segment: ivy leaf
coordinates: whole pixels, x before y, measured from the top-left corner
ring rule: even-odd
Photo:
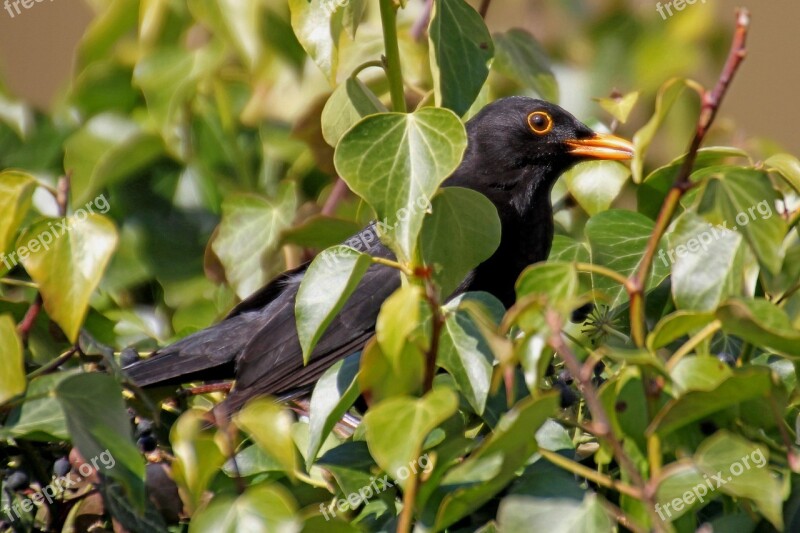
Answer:
[[[26,383],[22,345],[16,330],[16,326],[11,315],[0,315],[0,405],[25,392]]]
[[[335,425],[359,396],[360,390],[356,379],[360,362],[358,356],[351,356],[337,362],[328,369],[318,381],[314,388],[310,402],[309,437],[308,450],[306,463],[309,468],[314,461],[323,443]]]
[[[591,216],[608,209],[619,194],[631,174],[630,169],[620,163],[613,161],[599,161],[582,161],[563,174],[568,190],[584,210]]]
[[[212,479],[225,462],[225,457],[216,440],[217,432],[207,428],[208,422],[205,413],[198,409],[190,409],[181,414],[170,430],[170,442],[175,456],[175,460],[172,465],[172,470],[175,481],[182,488],[183,498],[189,512],[193,512],[200,506]]]
[[[616,120],[620,123],[625,124],[638,99],[640,93],[636,91],[619,97],[594,98],[601,108],[610,114]]]
[[[87,202],[100,190],[109,185],[132,175],[151,164],[164,153],[163,143],[158,136],[144,131],[139,125],[122,116],[106,113],[92,117],[81,129],[71,135],[64,143],[64,169],[72,175],[71,185],[74,203],[79,204]]]
[[[127,496],[140,509],[144,510],[145,500],[145,464],[138,449],[134,446],[128,413],[123,400],[122,389],[110,375],[97,373],[85,373],[72,376],[60,382],[55,389],[56,396],[64,411],[71,440],[88,462],[97,457],[98,471],[120,481],[126,489]]]
[[[192,519],[189,531],[193,533],[238,533],[244,531],[256,531],[264,533],[279,533],[300,532],[301,526],[297,511],[297,504],[289,491],[278,484],[256,484],[247,488],[244,493],[237,497],[222,495],[215,498]]]
[[[668,253],[655,261],[667,259],[676,261],[672,267],[672,292],[676,306],[680,309],[700,311],[713,311],[722,300],[738,292],[742,281],[742,260],[739,252],[742,239],[739,233],[719,227],[714,227],[693,213],[688,211],[678,218],[673,231],[668,236],[669,248]]]
[[[343,21],[344,6],[335,1],[323,0],[289,0],[289,5],[291,12],[291,24],[300,43],[312,59],[322,71],[331,83],[335,81],[338,69],[339,57],[339,43],[344,26]]]
[[[692,89],[699,95],[703,95],[703,88],[694,81],[674,78],[664,83],[659,90],[656,97],[655,112],[646,125],[636,132],[633,138],[634,149],[634,155],[631,165],[633,180],[637,184],[642,182],[645,156],[658,130],[672,107],[687,87]]]
[[[440,190],[432,200],[431,214],[425,217],[420,238],[420,245],[424,262],[435,268],[434,277],[438,283],[443,294],[448,295],[456,289],[470,271],[492,255],[499,245],[501,228],[496,207],[483,195],[474,191],[458,187],[447,187]]]
[[[117,230],[109,219],[99,214],[78,213],[66,219],[45,219],[31,226],[17,240],[17,253],[29,275],[37,284],[41,293],[45,309],[52,320],[58,324],[71,342],[75,342],[89,308],[90,297],[99,284],[118,242]]]
[[[211,248],[222,263],[227,280],[242,300],[263,285],[282,268],[283,262],[278,252],[282,232],[291,225],[294,218],[297,204],[294,182],[282,183],[274,200],[254,195],[234,195],[225,200],[222,205],[222,219],[218,231],[211,244]]]
[[[778,307],[774,303],[761,299],[746,300],[742,299],[732,299],[723,303],[716,312],[717,318],[721,320],[724,330],[758,346],[767,347],[789,356],[800,357],[800,332],[793,328],[789,319],[784,310]]]
[[[384,400],[369,410],[365,416],[363,422],[366,428],[366,440],[370,451],[380,467],[398,481],[399,486],[405,487],[412,469],[423,470],[430,460],[422,454],[424,441],[427,435],[455,413],[458,405],[457,395],[450,389],[442,387],[433,390],[421,398],[400,397]]]
[[[714,319],[713,314],[681,310],[666,316],[659,321],[647,337],[647,346],[650,351],[654,351],[688,334],[699,330],[704,327]]]
[[[536,92],[541,98],[553,102],[558,102],[559,96],[559,91],[556,79],[551,69],[549,59],[543,48],[528,31],[520,29],[513,29],[507,32],[494,34],[495,52],[495,60],[493,66],[497,71],[514,80],[523,86]]]
[[[342,245],[327,249],[317,256],[308,267],[298,290],[295,307],[295,313],[299,339],[303,352],[304,363],[307,363],[312,351],[328,326],[342,308],[371,264],[371,258],[367,255],[356,251],[351,248]],[[319,288],[325,286],[325,291]]]
[[[234,422],[254,440],[258,446],[279,463],[284,472],[293,480],[297,466],[297,452],[292,436],[293,417],[285,408],[269,399],[257,399],[248,403],[234,418]]]
[[[800,160],[789,154],[777,154],[767,159],[764,164],[771,171],[777,172],[794,188],[796,192],[800,193]]]
[[[4,213],[0,220],[0,252],[5,268],[10,270],[14,265],[6,262],[7,258],[5,254],[10,248],[23,221],[31,206],[32,196],[36,186],[35,178],[26,173],[15,171],[2,171],[0,175],[0,213]]]
[[[460,116],[465,114],[480,92],[489,74],[489,69],[494,53],[492,38],[481,16],[465,0],[435,0],[429,27],[430,53],[431,70],[433,75],[435,102],[437,106],[451,109]]]
[[[501,303],[488,293],[466,293],[451,300],[443,309],[446,316],[444,327],[441,334],[437,363],[451,375],[466,399],[478,415],[483,414],[490,389],[493,370],[494,356],[488,341],[484,336],[472,313],[461,307],[462,302],[471,301],[481,306],[491,320],[498,324],[506,311]]]
[[[653,221],[642,215],[634,212],[616,209],[600,213],[589,220],[585,227],[585,233],[591,249],[593,263],[607,267],[628,278],[640,265],[651,233],[654,226]],[[592,274],[594,288],[608,294],[611,308],[628,301],[627,293],[621,285],[603,276]],[[669,268],[659,258],[661,254],[661,247],[658,248],[646,286],[646,290],[655,287],[669,274]]]
[[[777,274],[780,270],[784,255],[781,245],[787,230],[786,222],[776,211],[775,206],[779,196],[773,187],[766,173],[758,170],[729,166],[706,168],[698,178],[708,180],[698,207],[698,213],[711,222],[724,225],[735,231],[740,231],[757,257],[760,264],[773,274]]]
[[[349,77],[345,82],[339,85],[328,99],[323,109],[321,117],[322,133],[325,140],[331,147],[336,147],[344,133],[366,116],[387,111],[385,107],[370,89],[357,78]]]
[[[347,132],[340,141],[335,153],[335,165],[338,172],[352,190],[370,204],[383,224],[382,235],[401,261],[407,262],[413,259],[424,216],[439,185],[458,167],[466,147],[466,130],[456,115],[445,109],[427,107],[410,114],[385,113],[368,116]]]

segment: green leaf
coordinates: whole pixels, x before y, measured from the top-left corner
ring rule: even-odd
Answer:
[[[325,140],[330,146],[335,147],[346,132],[363,118],[370,115],[387,111],[386,108],[369,88],[357,78],[349,77],[335,89],[324,106],[321,117],[322,133]]]
[[[676,307],[680,309],[699,311],[713,311],[722,300],[739,292],[742,282],[742,263],[739,251],[742,240],[741,236],[733,231],[713,226],[691,212],[686,212],[675,221],[674,230],[668,234],[669,251],[655,260],[665,262],[667,267],[673,259],[671,288]]]
[[[425,355],[417,344],[408,342],[403,345],[399,354],[390,355],[384,352],[374,337],[371,341],[367,343],[362,352],[360,370],[358,377],[359,387],[365,397],[372,402],[379,402],[386,398],[415,394],[421,391],[425,369]]]
[[[189,533],[237,533],[245,531],[264,533],[295,533],[300,531],[301,525],[297,512],[297,504],[288,490],[277,484],[262,484],[249,487],[243,494],[235,498],[228,495],[223,495],[216,498],[192,519],[189,526]]]
[[[294,479],[297,466],[297,454],[292,435],[293,417],[285,408],[268,399],[257,399],[248,403],[234,418],[234,422],[254,440],[258,446],[270,456],[279,462],[284,471],[290,478]]]
[[[17,171],[10,170],[0,172],[0,213],[4,213],[0,218],[0,252],[5,268],[9,270],[15,265],[9,263],[5,254],[15,241],[16,234],[30,209],[33,193],[36,187],[36,181],[31,175]]]
[[[591,249],[593,263],[607,267],[628,278],[640,265],[651,233],[654,226],[653,221],[638,213],[622,210],[609,210],[601,213],[591,218],[587,223],[584,230]],[[627,301],[628,297],[623,286],[603,276],[592,274],[594,288],[607,294],[612,308]],[[648,290],[658,285],[669,274],[669,268],[660,260],[661,246],[659,246],[646,286]]]
[[[163,143],[158,136],[146,132],[137,124],[122,116],[106,113],[91,118],[84,126],[69,137],[64,143],[64,169],[72,175],[71,185],[74,203],[81,204],[89,202],[96,193],[111,184],[132,176],[146,168],[164,153]]]
[[[781,153],[768,158],[764,163],[767,169],[778,173],[800,194],[800,160],[789,154]]]
[[[45,375],[34,379],[29,383],[21,406],[13,410],[0,428],[0,438],[18,437],[30,440],[49,441],[65,441],[69,439],[64,412],[54,393],[56,387],[60,382],[74,374],[76,371],[64,371],[58,373]]]
[[[96,213],[87,214],[85,210],[80,210],[67,219],[55,219],[43,220],[29,227],[17,240],[17,252],[26,270],[39,287],[46,310],[51,319],[59,325],[71,342],[75,341],[88,311],[90,298],[99,283],[118,242],[117,230],[109,219]]]
[[[649,350],[654,351],[688,334],[698,331],[712,321],[714,317],[712,313],[705,313],[681,310],[668,315],[660,320],[647,337],[647,346]]]
[[[317,256],[309,266],[298,289],[295,306],[295,313],[299,340],[303,351],[304,363],[307,363],[315,346],[331,322],[342,308],[371,264],[371,257],[343,245],[327,249]]]
[[[291,24],[300,43],[312,59],[322,71],[331,83],[335,82],[338,69],[339,57],[339,43],[343,30],[343,19],[346,4],[341,4],[337,1],[331,2],[327,0],[289,0],[289,5],[291,12]]]
[[[215,34],[224,36],[227,42],[232,43],[243,61],[251,71],[260,67],[263,60],[264,50],[261,23],[264,3],[258,0],[189,0],[187,4],[190,11],[195,18],[211,28]]]
[[[550,533],[573,533],[613,531],[612,522],[603,506],[599,501],[600,496],[588,492],[583,501],[555,496],[535,498],[516,495],[509,496],[503,499],[498,514],[498,520],[502,531],[546,531]]]
[[[22,345],[16,330],[16,326],[11,316],[4,314],[0,316],[0,405],[25,392],[26,383]]]
[[[448,388],[441,387],[434,389],[423,397],[418,399],[403,397],[392,398],[379,403],[369,410],[363,420],[366,430],[366,440],[372,455],[382,469],[396,479],[401,487],[405,487],[412,470],[423,470],[430,462],[426,455],[422,455],[424,441],[427,435],[455,413],[458,405],[457,395]]]
[[[519,468],[528,462],[531,456],[538,448],[535,436],[537,431],[558,410],[559,398],[558,394],[547,394],[537,399],[529,397],[521,401],[503,416],[488,439],[465,460],[448,471],[442,480],[437,493],[441,502],[436,511],[434,529],[440,531],[471,513],[493,497],[515,477]]]
[[[703,175],[708,181],[697,211],[711,222],[725,226],[735,231],[740,231],[757,257],[761,265],[775,275],[780,270],[784,254],[781,245],[787,230],[786,222],[775,210],[775,204],[779,197],[765,172],[752,169],[730,166],[705,168]]]
[[[731,368],[717,357],[705,356],[690,356],[682,359],[677,363],[670,373],[673,382],[676,387],[678,395],[691,391],[709,391],[714,389],[733,374]]]
[[[574,296],[578,286],[577,273],[573,264],[569,263],[537,263],[526,268],[519,277],[515,286],[518,301],[527,296],[540,294],[546,297],[548,304],[558,308],[559,303]]]
[[[565,235],[555,235],[553,241],[547,262],[590,262],[591,258],[589,251],[585,244]]]
[[[460,116],[464,115],[477,97],[489,74],[489,69],[494,53],[492,38],[481,16],[465,0],[435,0],[428,32],[430,43],[430,61],[433,80],[436,106],[450,109]]]
[[[672,107],[687,87],[692,89],[699,95],[703,94],[702,86],[691,80],[673,78],[663,84],[656,95],[655,112],[646,125],[636,132],[633,138],[634,149],[634,155],[631,167],[634,183],[641,183],[643,178],[643,170],[646,154],[656,134]]]
[[[441,334],[437,363],[451,374],[463,395],[478,415],[483,413],[490,390],[494,359],[492,350],[479,325],[475,323],[475,318],[468,310],[460,308],[463,301],[471,301],[483,308],[490,319],[498,324],[506,311],[501,303],[488,293],[466,293],[455,298],[446,304],[443,309],[446,315],[445,324]]]
[[[268,282],[274,274],[282,270],[283,261],[278,248],[282,231],[290,226],[294,218],[297,204],[294,182],[283,182],[274,200],[252,195],[234,195],[226,199],[222,205],[222,218],[217,235],[212,239],[211,248],[223,265],[228,282],[242,300]]]
[[[319,249],[323,249],[339,244],[359,232],[362,226],[349,220],[321,215],[315,215],[308,218],[301,224],[283,231],[281,238],[281,245],[294,244],[305,247]]]
[[[732,299],[723,303],[716,313],[717,318],[721,320],[724,330],[758,346],[764,346],[786,355],[796,357],[800,356],[800,331],[792,327],[790,320],[784,311],[773,303],[762,299],[747,300],[743,299]]]
[[[424,297],[421,286],[406,285],[401,287],[386,299],[382,305],[375,327],[377,341],[382,351],[389,357],[398,362],[405,346],[411,341],[414,334],[419,332],[421,314],[420,309]]]
[[[746,498],[754,501],[761,514],[779,530],[783,530],[783,482],[772,474],[768,466],[769,450],[766,445],[757,445],[735,434],[722,430],[705,440],[698,448],[694,456],[694,460],[698,468],[709,477],[717,475],[721,472],[724,483],[718,489],[736,498]],[[718,483],[719,478],[715,478],[714,484]]]
[[[55,394],[63,409],[72,442],[87,462],[91,462],[101,473],[120,481],[126,490],[127,496],[141,511],[145,507],[145,462],[133,442],[128,412],[123,400],[122,389],[112,377],[98,373],[74,375],[60,382],[55,389]]]
[[[638,99],[640,93],[636,91],[619,97],[594,98],[595,101],[618,122],[625,124]]]
[[[96,60],[112,55],[113,49],[123,35],[137,28],[140,0],[120,0],[109,4],[103,3],[104,9],[100,15],[96,16],[82,37],[76,56],[76,69],[80,69]]]
[[[183,493],[183,500],[187,507],[187,512],[194,512],[201,504],[206,495],[206,490],[214,477],[225,462],[226,457],[217,442],[218,435],[216,430],[211,430],[208,426],[207,414],[199,409],[190,409],[181,414],[170,430],[170,441],[175,458],[172,467],[173,476]]]
[[[351,189],[373,207],[385,228],[382,234],[399,259],[406,262],[413,259],[417,240],[426,210],[430,207],[430,200],[440,184],[458,167],[466,147],[466,132],[458,117],[448,110],[428,107],[410,114],[386,113],[368,116],[347,132],[341,140],[335,152],[335,168]]]
[[[500,244],[501,226],[496,207],[483,195],[472,190],[456,187],[447,187],[440,190],[432,200],[431,214],[425,217],[420,236],[420,245],[423,259],[427,265],[435,266],[434,278],[445,295],[451,294],[459,285],[470,271],[492,255]]]
[[[587,161],[579,163],[563,174],[568,190],[583,209],[591,216],[608,209],[619,194],[631,173],[630,169],[618,162],[612,161],[601,161]]]
[[[309,440],[307,458],[306,462],[309,468],[314,462],[322,444],[333,428],[359,396],[360,390],[356,379],[360,361],[359,357],[351,356],[335,363],[324,373],[315,386],[310,401]]]
[[[542,47],[530,33],[521,29],[512,29],[507,32],[494,34],[495,56],[493,67],[499,72],[521,84],[525,88],[535,91],[541,98],[553,102],[559,102],[559,92],[556,80],[550,66],[550,60]]]
[[[671,400],[660,410],[646,431],[647,435],[656,434],[663,437],[687,425],[700,420],[716,412],[733,407],[750,400],[768,397],[772,392],[773,385],[770,369],[765,367],[751,367],[745,370],[739,370],[710,390],[688,392],[679,398]]]

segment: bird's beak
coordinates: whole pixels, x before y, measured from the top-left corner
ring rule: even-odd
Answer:
[[[592,138],[569,140],[565,143],[571,148],[568,152],[570,155],[595,159],[614,160],[628,160],[632,158],[634,153],[634,147],[632,143],[624,139],[610,134],[596,133]]]

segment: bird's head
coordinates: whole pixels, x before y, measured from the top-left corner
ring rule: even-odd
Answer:
[[[486,106],[467,123],[469,145],[461,166],[448,184],[468,187],[482,192],[497,204],[508,200],[520,209],[531,205],[537,192],[548,197],[551,186],[562,173],[577,162],[594,159],[625,160],[633,157],[633,144],[613,135],[596,133],[559,106],[545,101],[526,97],[510,97],[498,100]]]

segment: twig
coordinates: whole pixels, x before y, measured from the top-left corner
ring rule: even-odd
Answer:
[[[411,35],[413,39],[417,41],[421,40],[429,24],[433,7],[434,0],[425,0],[426,2],[422,15],[415,22],[411,29]]]
[[[552,451],[541,448],[537,451],[543,457],[552,463],[581,477],[593,482],[598,485],[611,489],[636,499],[642,499],[642,494],[639,489],[600,473],[595,470]]]
[[[183,389],[180,391],[179,395],[183,397],[193,396],[206,394],[216,392],[220,392],[229,393],[232,388],[233,384],[232,382],[225,382],[221,383],[216,383]]]
[[[75,354],[79,352],[79,346],[74,346],[62,354],[45,365],[27,375],[27,379],[30,380],[43,375],[49,374],[55,371],[72,358]]]
[[[625,472],[635,488],[639,491],[640,498],[646,508],[654,529],[659,532],[664,531],[664,526],[655,511],[655,494],[644,480],[632,460],[624,450],[621,442],[614,433],[613,427],[601,401],[597,390],[591,380],[581,369],[581,364],[578,358],[567,345],[561,333],[562,323],[561,317],[555,311],[547,311],[546,320],[551,333],[548,343],[561,357],[570,373],[576,381],[584,397],[588,408],[592,416],[591,433],[603,440],[609,445],[617,462]]]
[[[481,17],[485,19],[489,8],[491,3],[491,0],[482,0],[481,4],[479,8],[479,13]]]
[[[740,7],[736,14],[736,28],[730,52],[723,70],[713,91],[706,91],[703,96],[702,108],[699,116],[695,134],[679,172],[663,203],[639,267],[629,280],[627,287],[630,299],[630,316],[632,337],[637,346],[644,346],[645,337],[644,291],[658,244],[666,231],[683,195],[692,185],[690,178],[699,149],[716,116],[722,101],[734,77],[746,55],[746,42],[750,21],[749,10]]]
[[[349,189],[346,183],[338,175],[332,189],[321,210],[321,214],[327,216],[331,216],[335,213],[335,209],[341,201],[346,196]]]

